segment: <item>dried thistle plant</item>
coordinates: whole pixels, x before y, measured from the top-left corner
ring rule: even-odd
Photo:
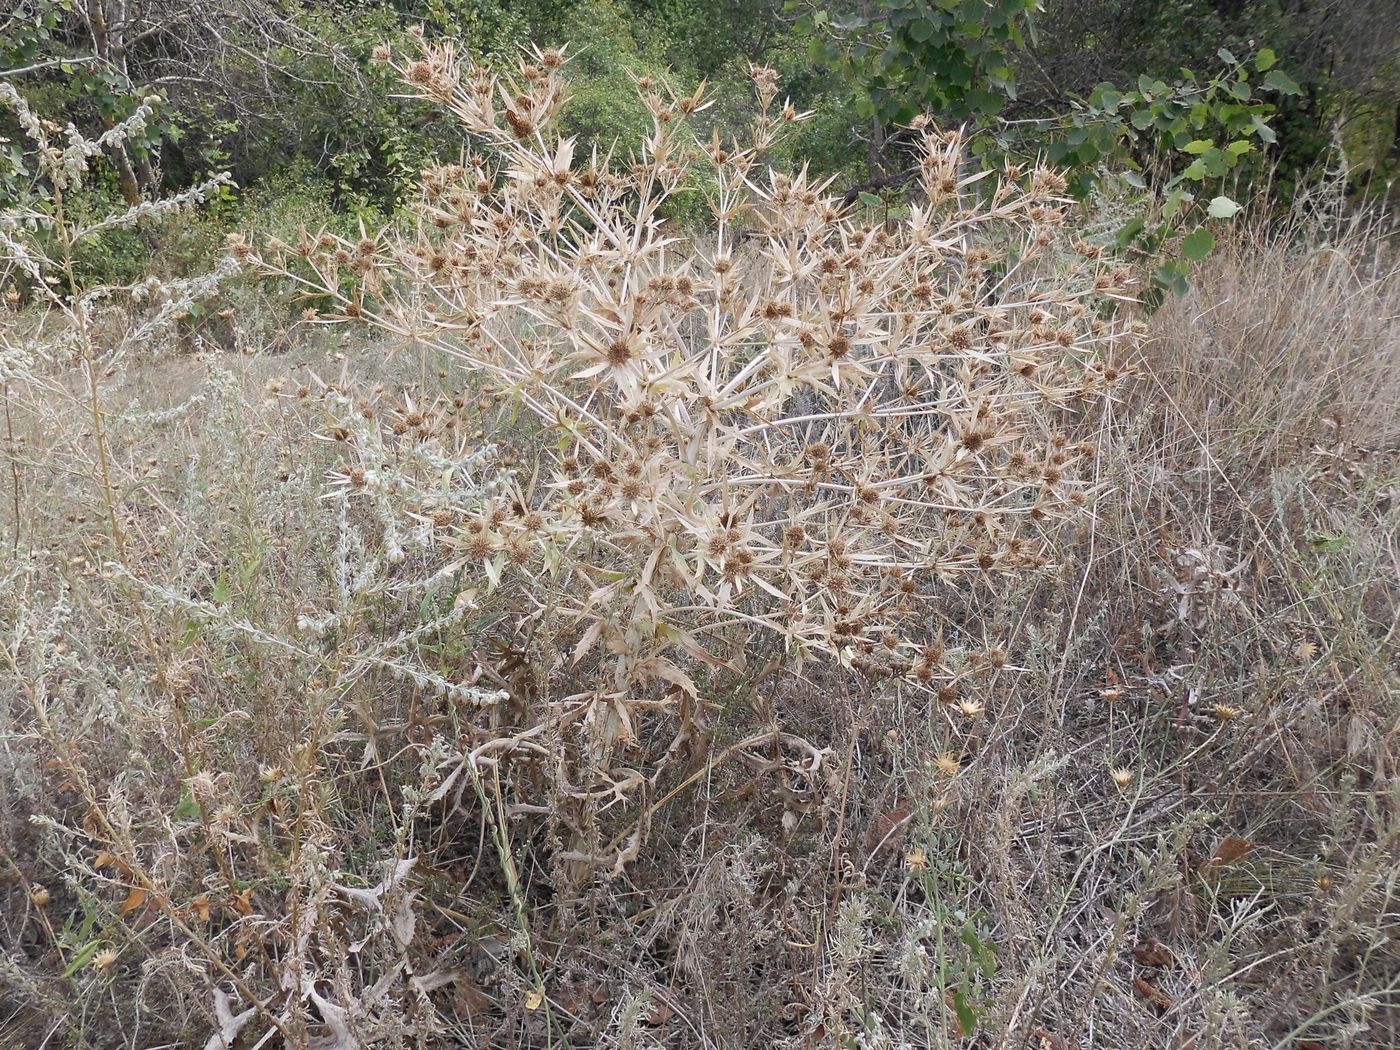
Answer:
[[[423,39],[410,57],[379,51],[414,95],[447,108],[477,147],[460,161],[427,169],[409,229],[347,239],[323,232],[290,244],[234,244],[237,257],[327,303],[319,323],[361,322],[397,341],[455,358],[489,394],[486,429],[526,416],[538,430],[523,488],[447,530],[456,568],[522,597],[525,621],[558,627],[555,644],[570,655],[576,688],[548,714],[552,725],[577,727],[597,766],[638,738],[641,711],[697,698],[696,669],[722,665],[747,635],[773,635],[796,669],[817,657],[936,696],[954,690],[956,661],[933,645],[942,594],[971,580],[994,580],[1046,565],[1055,531],[1090,512],[1094,447],[1069,441],[1059,428],[1110,398],[1132,327],[1114,317],[1131,279],[1075,237],[1060,176],[1049,170],[967,174],[962,136],[919,124],[920,198],[900,221],[871,226],[830,196],[828,184],[763,168],[764,151],[800,113],[781,101],[775,73],[753,69],[758,114],[746,143],[696,132],[704,94],[680,95],[648,77],[638,84],[653,125],[638,156],[586,155],[550,129],[567,96],[563,52],[536,50],[501,72]],[[704,193],[714,221],[706,233],[683,238],[664,219],[671,199]]]

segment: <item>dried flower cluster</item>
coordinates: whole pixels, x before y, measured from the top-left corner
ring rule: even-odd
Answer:
[[[234,254],[329,304],[319,321],[361,320],[402,343],[430,347],[459,360],[504,409],[534,417],[541,431],[533,484],[462,522],[450,537],[464,568],[537,597],[533,617],[564,595],[575,664],[596,651],[599,675],[586,718],[598,755],[634,738],[633,709],[653,682],[693,694],[695,666],[721,663],[725,640],[771,631],[796,665],[814,655],[951,698],[955,676],[931,633],[943,589],[1045,565],[1048,535],[1090,506],[1092,449],[1056,430],[1109,396],[1118,377],[1115,348],[1133,335],[1112,309],[1131,281],[1070,229],[1062,179],[1051,170],[1011,171],[997,182],[968,171],[961,136],[919,127],[921,198],[899,222],[869,226],[806,176],[764,170],[761,157],[783,126],[804,116],[779,99],[775,73],[754,69],[759,113],[746,143],[696,135],[704,94],[678,95],[648,78],[638,83],[653,123],[639,156],[577,155],[576,143],[549,130],[566,97],[563,54],[538,50],[506,74],[463,60],[449,44],[422,43],[414,58],[380,54],[416,94],[450,109],[481,146],[465,159],[426,170],[411,236],[305,236],[298,244],[236,245]],[[703,192],[714,217],[710,232],[682,239],[664,219],[669,200]]]

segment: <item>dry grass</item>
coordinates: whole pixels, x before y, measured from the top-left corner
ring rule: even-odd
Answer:
[[[64,296],[0,320],[7,436],[0,600],[0,1029],[15,1046],[925,1046],[1394,1046],[1400,1037],[1400,797],[1395,794],[1399,271],[1365,230],[1310,250],[1299,231],[1235,240],[1148,323],[1131,380],[1121,379],[1131,325],[1112,319],[1122,275],[1073,243],[1074,219],[1045,173],[1002,193],[961,185],[954,140],[930,136],[927,215],[884,230],[825,212],[816,188],[758,179],[754,158],[784,119],[765,73],[756,143],[699,163],[720,213],[712,240],[669,244],[656,209],[684,181],[662,162],[683,155],[681,104],[654,87],[652,152],[599,190],[506,175],[559,164],[556,147],[515,126],[545,123],[557,83],[543,55],[496,131],[446,53],[402,71],[497,147],[490,168],[430,172],[421,229],[237,253],[320,294],[313,332],[290,354],[160,356],[189,292]],[[264,326],[235,282],[219,302],[241,342]],[[849,277],[822,271],[825,255],[853,256]],[[1008,277],[975,281],[973,270],[1006,259]],[[11,261],[28,242],[5,226]]]

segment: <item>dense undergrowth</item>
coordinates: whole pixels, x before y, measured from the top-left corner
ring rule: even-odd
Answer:
[[[0,590],[0,1023],[15,1046],[1392,1046],[1400,991],[1395,649],[1400,270],[1374,229],[1242,230],[1198,270],[1190,291],[1147,317],[1132,303],[1133,280],[1049,170],[984,179],[963,164],[960,139],[925,126],[919,191],[910,214],[890,222],[840,208],[799,172],[769,174],[764,149],[793,120],[767,70],[755,71],[761,113],[749,142],[691,142],[684,128],[705,100],[640,85],[654,125],[642,153],[623,162],[548,133],[563,87],[556,54],[538,53],[509,82],[433,46],[395,64],[409,86],[457,114],[482,148],[461,163],[428,170],[414,219],[389,230],[238,239],[216,280],[81,288],[70,261],[89,231],[54,214],[10,217],[2,231],[14,296],[0,320],[6,435]],[[673,193],[709,201],[710,233],[680,238],[659,216]],[[209,303],[235,352],[181,335],[194,302]],[[60,194],[85,161],[35,121]],[[300,321],[279,323],[292,292],[305,298]]]

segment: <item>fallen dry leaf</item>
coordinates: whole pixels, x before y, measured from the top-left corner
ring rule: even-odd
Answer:
[[[125,877],[129,878],[132,873],[130,866],[118,856],[106,850],[101,850],[96,855],[93,862],[94,867],[98,869],[111,868],[117,871]]]
[[[148,895],[145,889],[138,887],[131,887],[120,909],[120,916],[124,918],[143,907]]]
[[[1155,1007],[1161,1010],[1169,1009],[1174,1003],[1174,999],[1170,995],[1163,991],[1150,981],[1141,977],[1133,978],[1133,987],[1141,997]]]
[[[1160,968],[1170,966],[1173,961],[1173,957],[1169,950],[1154,936],[1149,936],[1146,941],[1132,948],[1131,953],[1135,961],[1142,965]]]
[[[887,846],[892,847],[902,839],[912,812],[908,805],[899,805],[877,816],[871,823],[866,835],[866,852],[872,854]]]
[[[651,1001],[646,1012],[646,1023],[653,1027],[659,1027],[665,1025],[675,1014],[675,1010],[666,999],[656,995]]]
[[[454,986],[453,1007],[458,1017],[476,1017],[486,1012],[494,1006],[494,1001],[476,982],[464,973]]]
[[[1256,848],[1256,844],[1244,838],[1232,835],[1228,836],[1219,843],[1210,859],[1202,866],[1201,871],[1213,870],[1237,862]]]

